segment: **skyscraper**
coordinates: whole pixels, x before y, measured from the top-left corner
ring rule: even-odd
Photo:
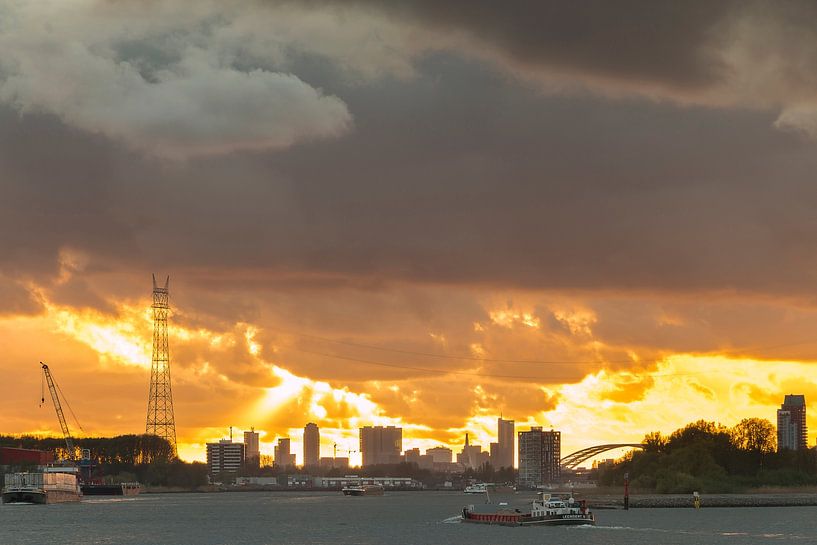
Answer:
[[[786,395],[780,409],[777,412],[777,446],[778,450],[788,449],[793,450],[807,449],[807,432],[805,395]]]
[[[359,429],[360,449],[362,456],[362,465],[366,466],[380,464],[395,464],[401,462],[402,442],[402,428],[391,426],[386,427],[378,426],[367,426]]]
[[[253,427],[250,431],[244,431],[244,457],[246,465],[249,466],[258,467],[260,463],[259,433],[255,432]]]
[[[515,423],[513,420],[506,420],[500,417],[497,420],[497,435],[498,439],[494,458],[494,454],[493,450],[491,463],[495,468],[514,467]]]
[[[319,427],[314,423],[309,423],[304,427],[303,444],[303,462],[305,467],[317,467],[320,463],[320,436]]]
[[[518,456],[519,460],[518,485],[523,488],[534,488],[543,484],[559,482],[560,475],[560,431],[543,431],[541,427],[532,427],[530,431],[518,432]]]
[[[278,443],[274,448],[274,464],[279,467],[283,468],[295,466],[295,454],[290,452],[290,438],[279,438]]]

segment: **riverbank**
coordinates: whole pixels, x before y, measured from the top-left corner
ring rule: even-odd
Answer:
[[[804,506],[817,506],[817,493],[775,493],[760,492],[756,493],[732,494],[701,494],[701,508],[722,507],[781,507]],[[629,499],[629,505],[631,509],[646,508],[693,508],[693,495],[657,494],[646,494],[644,495],[631,495]],[[576,494],[587,501],[591,508],[600,509],[623,509],[623,496],[583,494]]]

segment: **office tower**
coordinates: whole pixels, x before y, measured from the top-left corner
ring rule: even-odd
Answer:
[[[250,431],[244,431],[244,443],[245,447],[244,451],[245,461],[248,466],[259,467],[260,463],[259,433],[255,432],[253,427]]]
[[[518,455],[519,461],[518,486],[525,488],[534,488],[540,485],[559,482],[560,476],[560,431],[543,431],[541,427],[533,427],[530,431],[518,432]]]
[[[780,409],[777,412],[777,444],[778,450],[788,449],[793,450],[801,450],[807,448],[807,432],[805,395],[786,395]]]
[[[245,454],[245,445],[241,443],[234,443],[229,439],[224,439],[216,443],[206,443],[206,456],[208,469],[211,475],[215,475],[224,472],[237,472],[242,466]]]
[[[279,438],[278,443],[274,448],[274,464],[279,467],[283,468],[295,466],[295,454],[290,452],[290,438]]]
[[[402,442],[402,428],[393,427],[371,426],[367,426],[359,429],[360,450],[362,455],[362,465],[367,466],[379,464],[395,464],[401,462]]]
[[[309,423],[304,427],[303,442],[303,463],[305,467],[317,467],[320,463],[320,436],[319,427],[314,423]]]
[[[515,422],[512,420],[506,420],[501,417],[497,419],[497,437],[496,458],[492,458],[492,464],[495,468],[514,467],[515,437]]]
[[[426,450],[426,455],[431,455],[435,463],[452,463],[453,459],[453,452],[450,448],[442,447],[435,447]]]

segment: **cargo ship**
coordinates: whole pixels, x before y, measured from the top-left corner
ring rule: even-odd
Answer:
[[[56,503],[80,501],[82,495],[76,475],[71,473],[50,472],[36,473],[11,473],[5,475],[5,485],[2,491],[2,503],[10,503],[52,504]]]
[[[531,503],[520,507],[513,507],[504,502],[497,504],[487,503],[483,505],[470,505],[463,508],[462,517],[462,522],[516,526],[541,525],[549,526],[562,525],[595,525],[595,518],[583,500],[578,502],[572,498],[555,498],[540,492]]]
[[[82,484],[81,487],[82,494],[86,496],[96,495],[117,496],[131,496],[138,495],[141,490],[141,485],[137,482],[131,482],[127,483],[108,484],[96,483]]]

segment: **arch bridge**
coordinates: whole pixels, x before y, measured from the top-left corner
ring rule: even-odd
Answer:
[[[587,460],[596,456],[604,452],[621,448],[638,448],[643,449],[645,445],[638,443],[628,443],[624,444],[608,444],[592,446],[572,453],[564,457],[560,460],[560,464],[563,468],[570,469],[574,469]]]

